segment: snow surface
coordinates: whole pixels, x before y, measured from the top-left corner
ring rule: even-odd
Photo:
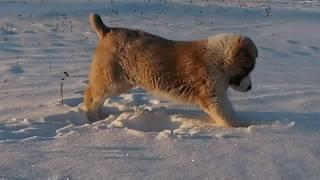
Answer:
[[[320,64],[320,1],[233,1],[229,0],[221,1],[153,0],[149,1],[71,0],[5,0],[0,3],[0,179],[163,179],[288,179],[292,180],[311,179],[319,179],[320,175],[320,74],[319,70]],[[103,110],[106,118],[93,124],[88,124],[85,115],[80,109],[84,89],[88,81],[87,77],[93,51],[97,42],[96,35],[89,26],[88,17],[91,12],[99,13],[107,25],[140,29],[172,39],[181,40],[192,40],[223,32],[233,32],[247,35],[255,41],[259,50],[259,57],[253,75],[253,90],[244,94],[230,91],[230,97],[240,116],[255,124],[247,128],[220,128],[214,127],[208,116],[195,106],[183,105],[151,95],[137,87],[126,94],[106,100]],[[61,104],[60,92],[62,77],[64,105]]]

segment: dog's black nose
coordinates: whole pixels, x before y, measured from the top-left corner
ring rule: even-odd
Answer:
[[[250,85],[247,87],[247,91],[251,90],[252,89],[252,85]]]

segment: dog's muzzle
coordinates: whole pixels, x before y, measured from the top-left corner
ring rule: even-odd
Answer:
[[[239,86],[231,85],[231,88],[237,91],[242,92],[246,92],[252,89],[252,85],[250,76],[248,76],[242,80]]]

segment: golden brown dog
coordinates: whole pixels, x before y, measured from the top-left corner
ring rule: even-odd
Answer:
[[[256,46],[248,37],[234,34],[222,34],[209,37],[208,39],[196,41],[176,41],[170,40],[141,31],[122,28],[114,28],[106,27],[102,21],[99,15],[93,13],[90,17],[91,24],[99,37],[99,42],[94,55],[89,78],[90,80],[84,98],[84,109],[90,122],[99,121],[101,108],[106,98],[126,92],[135,86],[139,86],[150,92],[182,102],[197,104],[215,121],[218,126],[232,127],[246,126],[240,122],[227,96],[227,90],[229,86],[236,90],[244,92],[251,89],[251,82],[249,73],[253,70],[258,53]]]

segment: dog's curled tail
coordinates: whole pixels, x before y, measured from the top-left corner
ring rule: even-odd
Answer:
[[[98,14],[92,13],[90,16],[90,21],[91,25],[96,32],[98,36],[100,39],[104,37],[109,31],[110,33],[110,28],[109,28],[105,25],[101,19],[101,18]]]

